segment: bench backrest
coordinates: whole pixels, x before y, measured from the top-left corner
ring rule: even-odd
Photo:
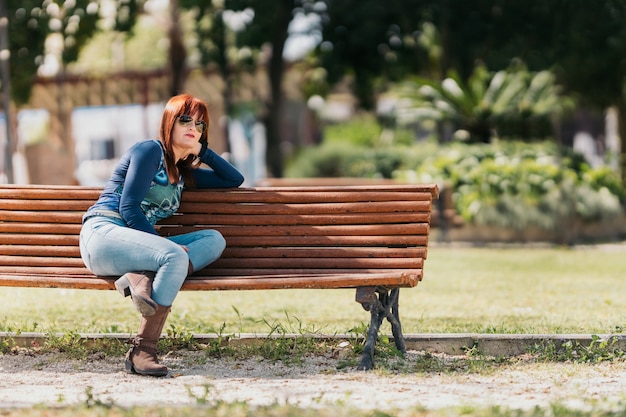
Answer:
[[[422,276],[423,261],[426,257],[432,205],[439,192],[436,185],[372,185],[356,186],[266,187],[184,192],[181,207],[177,214],[159,224],[159,233],[166,236],[207,228],[219,230],[226,237],[227,249],[218,261],[188,278],[183,288],[189,290],[297,288],[335,288],[369,286],[406,287],[415,286]],[[114,277],[97,277],[85,268],[80,257],[78,242],[82,214],[98,198],[101,188],[68,186],[6,186],[0,186],[0,286],[28,286],[111,289]]]

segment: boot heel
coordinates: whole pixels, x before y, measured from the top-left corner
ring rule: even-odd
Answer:
[[[136,372],[132,363],[129,359],[126,359],[125,362],[125,370],[126,372],[131,374],[135,374]]]
[[[127,297],[131,295],[130,284],[129,280],[126,276],[122,276],[114,282],[115,286],[118,291],[123,297]]]

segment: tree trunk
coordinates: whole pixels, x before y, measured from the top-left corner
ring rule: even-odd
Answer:
[[[619,161],[620,175],[622,180],[622,184],[626,185],[626,103],[624,100],[620,100],[616,105],[618,117],[618,131],[620,139],[620,150]]]
[[[268,111],[265,120],[267,136],[267,146],[266,161],[268,169],[273,177],[278,178],[283,177],[283,157],[281,148],[282,138],[280,123],[282,118],[282,107],[283,103],[282,86],[283,73],[284,69],[283,52],[285,43],[288,36],[288,27],[291,20],[292,5],[292,1],[288,0],[282,0],[276,3],[275,29],[272,36],[272,47],[271,56],[268,62],[268,73],[270,88],[270,100],[267,106]]]
[[[215,28],[213,41],[217,44],[219,53],[217,61],[225,86],[222,94],[224,118],[225,120],[223,127],[224,145],[227,152],[231,152],[229,128],[230,119],[233,112],[233,105],[231,96],[233,89],[233,78],[231,72],[230,64],[227,51],[228,47],[227,38],[227,28],[223,19],[224,11],[220,9],[216,14],[214,21]]]
[[[170,72],[170,95],[173,96],[180,94],[183,90],[186,76],[186,62],[187,54],[183,39],[182,31],[180,25],[180,18],[178,0],[169,0],[170,25],[169,30],[169,40],[170,42],[168,55]]]

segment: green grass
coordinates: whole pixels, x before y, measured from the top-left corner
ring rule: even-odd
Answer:
[[[590,334],[621,333],[624,325],[626,285],[624,247],[530,248],[458,248],[434,246],[430,248],[423,281],[417,288],[401,290],[400,311],[405,333],[585,333]],[[255,332],[280,336],[285,333],[307,334],[362,333],[370,316],[354,300],[354,290],[281,290],[277,291],[184,292],[179,295],[166,328],[170,337],[163,340],[167,349],[187,346],[190,333],[215,333],[220,335]],[[122,342],[110,340],[91,349],[76,333],[135,332],[138,319],[130,301],[113,291],[10,288],[0,288],[0,331],[62,332],[62,336],[49,336],[46,347],[58,350],[73,358],[83,359],[94,352],[121,356],[126,348]],[[507,417],[626,416],[626,404],[616,404],[610,409],[572,410],[560,404],[528,410],[513,410],[506,407],[469,407],[428,410],[417,408],[394,411],[356,410],[340,404],[335,407],[306,408],[279,404],[266,407],[253,407],[243,403],[212,402],[209,397],[198,397],[196,407],[122,408],[113,403],[101,403],[86,391],[86,403],[67,407],[36,407],[32,409],[0,409],[0,415],[33,417],[96,416],[245,416],[274,417],[309,416],[351,416],[358,417],[409,416],[428,417],[461,416]],[[452,363],[427,354],[415,363],[401,362],[397,370],[391,348],[379,343],[376,358],[382,372],[438,373],[443,372],[491,372],[501,366],[513,366],[517,358],[490,358],[470,351]],[[522,368],[545,362],[597,363],[601,361],[623,360],[623,352],[615,350],[610,342],[597,339],[588,349],[577,346],[537,346]],[[215,344],[205,348],[210,356],[247,354],[246,348],[255,355],[272,359],[297,358],[297,352],[313,352],[317,347],[312,339],[284,340],[277,338],[249,348]],[[355,349],[352,361],[359,360]],[[309,345],[294,347],[295,342]],[[382,331],[390,333],[386,324]]]
[[[416,333],[584,333],[588,334],[621,333],[625,324],[626,304],[626,264],[625,247],[529,248],[460,248],[435,246],[430,248],[423,281],[416,288],[400,290],[400,313],[405,334]],[[231,334],[284,332],[325,334],[346,333],[369,322],[369,315],[354,299],[354,290],[268,290],[263,291],[181,292],[175,303],[167,326],[179,332]],[[112,291],[16,288],[0,288],[0,331],[10,331],[122,333],[135,331],[138,317],[129,300]],[[386,323],[382,332],[390,332]]]

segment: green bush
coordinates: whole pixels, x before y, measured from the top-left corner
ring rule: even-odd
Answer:
[[[360,115],[346,122],[328,124],[324,129],[324,144],[330,144],[334,143],[339,144],[346,144],[365,147],[374,146],[381,134],[382,128],[373,116],[365,115]]]
[[[399,145],[411,145],[414,141],[415,134],[409,129],[390,126],[385,128],[381,122],[374,116],[370,114],[361,114],[345,122],[328,124],[324,130],[324,144],[347,144],[355,146],[371,148]]]
[[[575,218],[585,221],[613,221],[621,219],[626,198],[625,190],[618,175],[608,168],[591,169],[581,156],[567,149],[558,147],[552,142],[533,144],[517,142],[504,142],[499,144],[469,145],[457,143],[441,147],[439,151],[415,169],[396,172],[395,178],[417,182],[436,182],[452,189],[454,206],[467,222],[509,228],[522,229],[532,226],[551,231],[564,227]]]
[[[292,178],[327,177],[391,178],[397,170],[411,169],[422,164],[425,159],[436,151],[437,147],[435,143],[424,143],[420,145],[408,146],[394,146],[374,147],[356,146],[345,143],[325,143],[316,147],[302,149],[294,159],[290,161],[285,171],[285,176]]]
[[[400,169],[411,169],[420,165],[430,155],[437,151],[438,145],[433,141],[426,141],[415,143],[415,133],[409,129],[389,127],[384,128],[374,116],[361,115],[347,122],[332,124],[325,127],[323,143],[319,146],[301,149],[287,165],[284,176],[295,178],[320,177],[392,178],[394,172]]]
[[[372,116],[361,116],[348,122],[326,127],[323,145],[302,149],[286,168],[286,176],[295,178],[326,177],[394,178],[406,182],[433,183],[453,189],[452,200],[458,213],[469,223],[521,230],[532,226],[547,231],[565,230],[573,221],[594,222],[621,222],[626,201],[626,190],[618,174],[607,167],[592,169],[582,155],[549,141],[540,142],[504,141],[491,144],[470,144],[459,142],[442,145],[434,141],[415,141],[413,132],[389,127],[385,128]]]

